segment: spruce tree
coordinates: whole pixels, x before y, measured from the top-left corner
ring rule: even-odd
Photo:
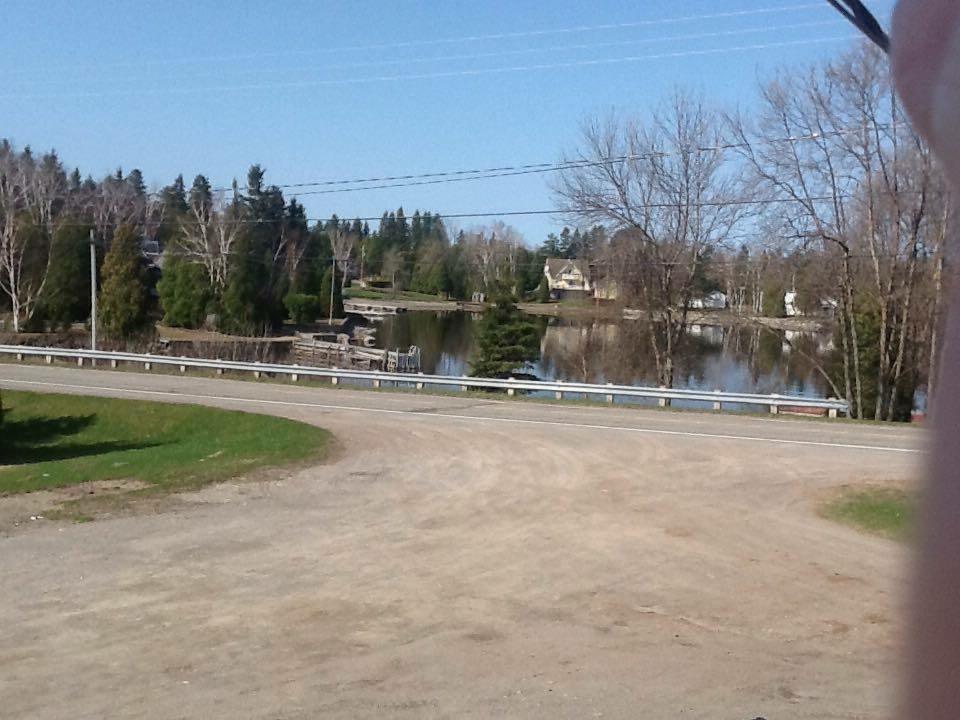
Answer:
[[[89,256],[88,245],[89,227],[72,223],[63,224],[55,233],[51,249],[50,271],[47,277],[43,298],[37,314],[39,318],[55,327],[62,327],[74,322],[87,320],[90,311]]]
[[[540,334],[534,322],[520,311],[511,297],[504,295],[497,299],[495,305],[486,311],[480,325],[476,358],[471,364],[471,374],[475,377],[507,377],[540,358]]]
[[[164,324],[174,327],[196,328],[201,326],[205,318],[207,308],[212,296],[208,274],[201,265],[188,262],[178,255],[167,253],[162,276],[157,288],[159,294],[161,307],[164,313],[163,320]]]
[[[110,248],[104,258],[98,308],[100,326],[106,336],[118,339],[127,338],[142,328],[146,319],[146,308],[147,294],[139,238],[134,227],[125,224],[115,231]]]

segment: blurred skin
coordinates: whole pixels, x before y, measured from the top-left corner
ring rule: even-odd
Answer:
[[[935,409],[933,457],[922,525],[921,549],[916,570],[912,623],[909,637],[912,645],[910,683],[903,716],[904,720],[944,720],[960,718],[960,375],[955,370],[960,362],[960,284],[956,285],[948,318],[938,403]],[[898,89],[917,127],[926,135],[955,187],[960,189],[960,0],[899,0],[893,28],[893,63]]]

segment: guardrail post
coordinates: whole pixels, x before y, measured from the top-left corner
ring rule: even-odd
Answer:
[[[515,396],[515,388],[511,387],[509,387],[507,391],[508,396],[512,397]],[[515,378],[511,377],[507,380],[510,382],[515,382]]]
[[[48,364],[49,365],[53,363],[53,356],[51,355],[47,355],[45,356],[46,364]]]
[[[837,407],[833,407],[828,409],[828,417],[832,419],[838,418],[839,414]],[[836,398],[827,398],[830,400],[836,400]]]
[[[418,381],[415,386],[417,391],[418,390],[423,390],[424,388],[424,384],[422,381]],[[421,376],[423,375],[422,371],[421,373],[417,374]]]
[[[22,362],[23,360],[23,353],[17,353],[16,355],[16,359],[18,362]]]
[[[612,394],[607,394],[605,399],[608,404],[613,404],[614,402],[614,395]],[[612,387],[613,383],[607,383],[607,387]]]
[[[662,408],[668,407],[670,403],[670,399],[662,397],[658,399],[658,406]],[[660,391],[664,391],[667,389],[663,386],[659,386]]]
[[[118,361],[114,358],[113,357],[110,361],[110,367],[114,369],[116,369],[118,365]]]
[[[152,368],[152,364],[149,362],[144,362],[144,368],[146,371],[150,371]]]
[[[719,399],[713,402],[713,411],[722,411],[722,403]],[[718,395],[722,392],[718,389],[713,392]]]
[[[461,385],[460,388],[461,392],[465,393],[469,391],[469,386],[465,385]],[[466,379],[466,376],[461,376],[462,379]]]
[[[78,357],[77,359],[77,363],[79,367],[82,367],[84,364],[84,358],[82,357]]]
[[[222,376],[224,373],[224,372],[223,368],[216,368],[216,373],[218,376]]]
[[[378,390],[381,386],[381,382],[379,379],[375,379],[371,382],[373,382],[373,387]]]
[[[290,377],[292,382],[296,383],[299,379],[299,375],[297,373],[293,373]]]
[[[778,415],[779,413],[779,406],[775,404],[771,404],[773,405],[770,405],[770,414],[773,415]]]
[[[563,394],[564,394],[562,390],[559,390],[555,392],[555,396],[556,400],[562,400],[563,398]],[[561,384],[564,382],[560,379],[557,383]]]
[[[339,378],[335,376],[331,376],[331,384],[336,387],[339,383]]]

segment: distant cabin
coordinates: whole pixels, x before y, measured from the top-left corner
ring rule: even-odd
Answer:
[[[784,293],[784,309],[786,317],[801,317],[807,314],[799,306],[798,299],[798,293],[794,290]],[[819,315],[822,317],[831,318],[835,317],[839,303],[836,299],[827,297],[819,299]]]
[[[691,298],[687,308],[697,310],[724,310],[727,306],[727,298],[726,294],[720,291],[713,291],[701,297]]]

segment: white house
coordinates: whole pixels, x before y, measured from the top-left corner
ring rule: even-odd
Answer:
[[[688,306],[689,309],[700,310],[721,310],[726,308],[727,304],[727,297],[725,293],[717,290],[710,293],[704,296],[691,299]]]
[[[545,262],[544,271],[552,297],[561,297],[568,294],[578,294],[589,295],[593,290],[589,274],[589,267],[585,262],[574,259],[550,258]]]
[[[784,308],[786,317],[803,317],[805,314],[798,304],[798,293],[794,290],[786,292],[784,296]],[[819,302],[821,315],[827,317],[834,317],[839,304],[837,300],[833,298],[821,298]]]

